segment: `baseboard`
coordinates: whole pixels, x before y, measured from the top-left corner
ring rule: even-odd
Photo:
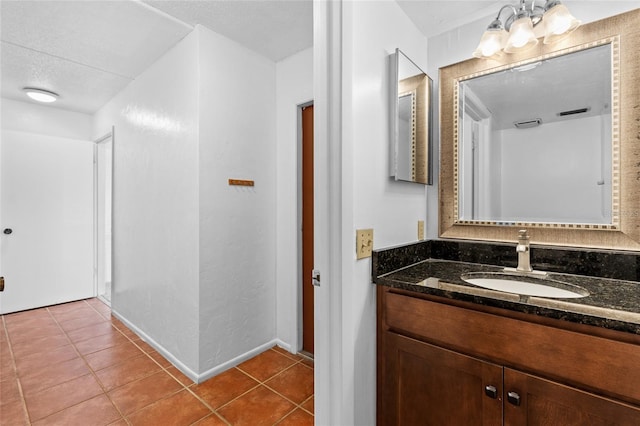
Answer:
[[[200,383],[198,374],[192,370],[180,361],[172,354],[161,345],[145,333],[116,311],[112,310],[112,315],[122,322],[139,336],[157,351],[179,370],[190,379],[195,382]]]
[[[112,309],[112,315],[122,322],[169,361],[173,365],[184,374],[196,383],[201,383],[229,369],[234,367],[247,360],[275,346],[278,346],[290,352],[292,347],[279,339],[274,339],[244,353],[228,361],[218,365],[204,372],[199,374],[195,372],[181,362],[161,345],[117,312]]]

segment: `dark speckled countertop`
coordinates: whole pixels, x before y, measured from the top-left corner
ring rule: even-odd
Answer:
[[[468,283],[459,278],[462,274],[472,272],[498,272],[511,265],[498,262],[494,265],[464,261],[466,256],[455,256],[456,260],[433,258],[433,242],[423,242],[418,244],[374,252],[373,273],[373,280],[375,284],[428,294],[562,320],[606,328],[640,335],[640,282],[606,277],[607,273],[598,273],[605,276],[589,276],[572,273],[550,272],[547,279],[560,281],[579,286],[591,293],[586,297],[571,299],[555,299],[533,296],[526,296],[486,289]],[[638,256],[640,260],[640,254],[630,253],[633,257]],[[482,260],[492,260],[490,256]],[[538,269],[533,261],[533,269]],[[466,247],[472,251],[474,247]]]

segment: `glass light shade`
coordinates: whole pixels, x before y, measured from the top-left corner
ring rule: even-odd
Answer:
[[[504,29],[489,29],[484,32],[481,38],[479,45],[473,53],[473,56],[477,58],[485,58],[490,57],[502,50],[508,34]]]
[[[36,101],[44,103],[51,103],[56,101],[58,97],[58,94],[46,90],[34,88],[23,88],[24,91],[28,97]]]
[[[504,51],[508,53],[514,53],[514,52],[526,50],[535,46],[538,42],[533,31],[533,25],[531,19],[527,16],[520,18],[513,22],[510,29],[508,41]]]
[[[543,19],[545,30],[544,44],[550,44],[561,40],[566,37],[572,32],[580,26],[581,22],[571,15],[567,8],[562,4],[557,4],[547,11],[545,13]]]

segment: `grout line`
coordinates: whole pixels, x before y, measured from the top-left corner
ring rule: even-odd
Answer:
[[[133,339],[124,333],[120,327],[113,323],[113,318],[110,313],[106,316],[90,303],[89,304],[88,299],[81,300],[103,318],[118,332],[150,359],[159,366],[161,370],[170,376],[179,383],[181,389],[171,393],[129,414],[130,415],[158,402],[169,398],[184,390],[190,393],[211,411],[211,413],[202,418],[197,420],[194,424],[212,416],[216,416],[228,425],[230,425],[229,421],[218,411],[223,408],[256,389],[262,386],[294,405],[292,409],[279,419],[275,424],[281,423],[287,417],[299,408],[312,416],[315,415],[301,406],[314,397],[314,393],[299,404],[296,403],[269,386],[265,383],[282,374],[296,365],[301,364],[306,368],[313,370],[313,367],[306,365],[303,360],[310,358],[300,354],[285,354],[270,348],[267,350],[272,350],[292,361],[293,363],[275,374],[268,377],[264,380],[259,380],[240,368],[236,367],[241,373],[246,375],[257,382],[255,386],[215,409],[206,401],[193,391],[195,383],[188,385],[184,383],[168,370],[172,367],[175,368],[171,363],[168,368],[162,365],[140,346],[135,341],[141,339],[134,333],[137,339]],[[45,307],[34,310],[37,311],[41,309],[45,311],[65,336],[78,356],[85,364],[101,389],[103,394],[107,397],[120,416],[129,426],[131,423],[127,416],[123,413],[110,397],[109,392],[122,386],[112,389],[108,392],[98,377],[95,370],[90,366],[84,355],[79,352],[75,342],[71,341],[68,332],[62,328],[61,324],[49,307]],[[19,378],[17,372],[15,361],[15,357],[9,336],[4,315],[2,315],[2,320],[3,330],[11,353],[14,370],[24,412],[29,422],[32,423],[27,409],[26,402]],[[97,395],[50,414],[39,421],[66,409],[76,406],[100,395]],[[130,383],[142,380],[160,372],[155,371]],[[77,379],[75,378],[60,383],[56,383],[52,387]],[[125,324],[121,325],[127,330],[131,331]],[[100,349],[102,350],[111,348],[112,347]]]
[[[49,310],[49,308],[46,309],[50,314],[58,326],[62,331],[70,342],[76,352],[85,364],[88,369],[98,385],[101,389],[103,393],[111,403],[122,419],[126,421],[129,426],[131,424],[119,408],[114,402],[99,379],[95,371],[89,364],[84,355],[80,353],[74,342],[72,342],[66,330],[64,330],[58,321],[55,317]],[[71,407],[76,406],[91,399],[97,397],[95,396],[88,399],[77,403],[69,407],[65,407],[65,408],[56,412],[57,413]],[[52,413],[43,419],[45,419],[56,413]],[[85,304],[90,305],[85,301],[84,299]]]
[[[5,339],[10,353],[12,364],[14,371],[14,379],[18,388],[19,393],[20,397],[20,401],[22,404],[22,411],[30,425],[31,421],[29,413],[27,409],[26,402],[20,379],[18,375],[17,366],[13,349],[8,330],[6,326],[5,315],[1,315],[2,319],[3,331],[5,334]]]

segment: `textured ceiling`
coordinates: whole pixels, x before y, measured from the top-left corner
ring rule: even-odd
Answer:
[[[127,1],[1,1],[1,91],[2,97],[20,100],[26,99],[21,89],[26,86],[33,86],[53,91],[61,95],[56,107],[92,114],[164,53],[192,30],[190,26],[153,11],[149,7],[137,2]]]
[[[221,1],[183,0],[176,1],[168,0],[143,0],[148,4],[182,21],[192,25],[201,24],[263,55],[276,62],[313,45],[313,0],[243,0]]]
[[[1,68],[1,97],[27,101],[21,89],[26,86],[35,86],[61,94],[60,100],[51,106],[92,114],[119,92],[130,82],[199,24],[227,37],[276,62],[313,45],[313,0],[46,0],[28,1],[0,0]],[[428,38],[475,20],[487,18],[487,25],[501,6],[517,1],[397,0],[399,5]],[[607,4],[622,3],[633,4],[638,2],[607,1]]]

